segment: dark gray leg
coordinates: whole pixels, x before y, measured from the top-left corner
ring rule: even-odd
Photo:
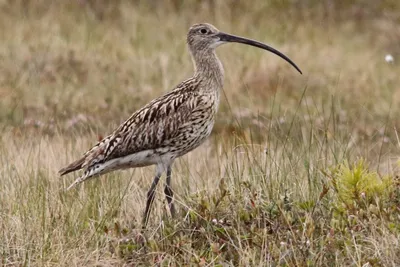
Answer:
[[[147,199],[145,211],[142,223],[143,228],[145,228],[147,224],[149,216],[150,208],[154,199],[155,195],[155,190],[160,178],[162,174],[163,173],[157,172],[155,177],[149,190],[147,194]]]
[[[171,188],[171,174],[172,170],[170,165],[167,169],[166,178],[165,190],[164,191],[168,204],[172,216],[173,218],[175,214],[175,210],[173,200],[173,192]]]

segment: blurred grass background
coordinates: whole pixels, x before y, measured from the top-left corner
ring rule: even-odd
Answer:
[[[71,1],[27,0],[0,0],[0,126],[3,132],[0,144],[1,179],[0,194],[0,258],[4,266],[87,266],[173,264],[207,264],[291,266],[348,265],[394,266],[400,264],[399,233],[399,197],[396,180],[399,149],[398,135],[400,107],[400,2],[393,0],[374,1],[292,0],[221,1],[175,0],[164,1],[82,0]],[[146,244],[131,243],[122,245],[116,241],[120,237],[135,235],[144,205],[144,197],[153,174],[151,168],[114,173],[91,182],[72,193],[62,192],[69,179],[60,180],[56,173],[59,168],[80,155],[99,138],[107,134],[145,103],[167,91],[192,74],[193,68],[185,41],[188,28],[198,22],[209,22],[221,30],[265,42],[288,55],[304,71],[302,76],[278,57],[253,48],[232,44],[217,49],[225,68],[225,87],[213,135],[205,145],[179,161],[175,166],[173,184],[182,215],[175,221],[167,218],[161,189]],[[371,171],[377,185],[359,189],[357,179],[371,178]],[[344,201],[340,181],[352,188]],[[370,166],[363,165],[351,164],[361,157],[367,160]],[[373,200],[364,201],[359,197],[369,190]],[[331,166],[351,169],[343,173],[331,170]],[[379,184],[382,175],[389,175],[391,182]],[[385,61],[386,53],[395,57],[392,65]],[[210,222],[216,218],[223,221],[217,225]]]

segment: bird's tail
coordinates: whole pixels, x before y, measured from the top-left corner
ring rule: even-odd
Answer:
[[[78,178],[66,189],[67,191],[79,184],[87,180],[92,178],[97,177],[100,175],[108,172],[112,170],[106,170],[105,167],[107,165],[100,163],[98,163],[86,169],[84,173]]]
[[[71,172],[82,169],[84,163],[86,158],[84,157],[82,157],[82,158],[73,162],[67,166],[59,170],[60,177]]]

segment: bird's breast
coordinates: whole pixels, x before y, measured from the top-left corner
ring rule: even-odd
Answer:
[[[180,129],[179,134],[175,140],[177,141],[175,146],[178,155],[176,156],[181,156],[196,148],[204,142],[210,135],[214,126],[215,116],[218,109],[219,100],[219,96],[211,96],[205,95],[200,98],[199,103],[196,107],[191,113],[188,121],[183,124]]]

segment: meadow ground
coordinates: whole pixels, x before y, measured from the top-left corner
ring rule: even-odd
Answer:
[[[24,0],[1,0],[0,5],[0,180],[0,266],[175,266],[179,265],[220,266],[400,266],[400,181],[398,177],[400,110],[400,6],[398,1],[294,1],[211,1],[121,1],[82,0],[76,1]],[[209,21],[221,30],[269,43],[292,58],[304,72],[302,76],[281,59],[267,52],[237,44],[226,45],[218,49],[226,74],[224,91],[213,135],[203,146],[178,160],[174,166],[172,182],[179,214],[172,220],[166,208],[162,187],[158,188],[149,224],[144,236],[140,236],[140,223],[145,203],[145,196],[153,176],[153,167],[111,173],[86,183],[72,191],[63,191],[75,178],[73,174],[61,179],[57,170],[78,157],[102,136],[106,135],[138,108],[191,75],[193,68],[185,42],[186,33],[191,24]],[[383,59],[387,53],[396,59],[390,65]]]

